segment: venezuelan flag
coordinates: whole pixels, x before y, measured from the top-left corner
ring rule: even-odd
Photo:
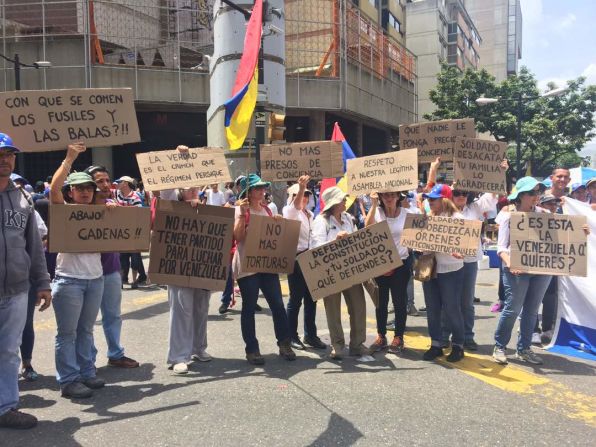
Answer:
[[[242,147],[247,135],[256,103],[258,90],[258,60],[261,43],[263,0],[255,0],[254,6],[247,27],[244,44],[244,50],[241,57],[235,82],[232,92],[232,97],[224,103],[225,109],[225,120],[226,136],[231,149],[236,150]]]

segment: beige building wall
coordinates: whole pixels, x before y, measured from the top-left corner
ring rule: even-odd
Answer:
[[[375,0],[360,0],[359,4],[361,9],[363,13],[375,23],[379,24],[379,10],[375,6]]]

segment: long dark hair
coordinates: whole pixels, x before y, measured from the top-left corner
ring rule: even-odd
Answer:
[[[398,195],[396,207],[399,208],[401,207],[401,203],[404,198],[406,198],[406,196],[401,192],[397,192]],[[386,214],[386,210],[384,202],[382,198],[382,193],[378,193],[379,195],[379,206],[383,211],[384,214]]]

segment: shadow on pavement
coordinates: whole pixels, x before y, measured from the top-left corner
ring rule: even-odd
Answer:
[[[319,435],[317,439],[310,444],[309,447],[314,447],[334,445],[350,446],[355,444],[359,439],[365,436],[349,421],[340,416],[336,413],[332,413],[329,419],[327,429]]]

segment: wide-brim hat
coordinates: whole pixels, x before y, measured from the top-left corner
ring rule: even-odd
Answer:
[[[328,211],[334,206],[343,202],[348,195],[348,194],[342,191],[339,187],[336,186],[325,189],[322,195],[322,199],[325,204],[325,206],[322,212]]]
[[[532,191],[536,186],[539,186],[540,191],[543,192],[546,190],[546,186],[542,183],[532,177],[528,176],[522,178],[517,181],[513,191],[508,197],[508,200],[513,201],[517,199],[520,193]]]
[[[95,182],[92,177],[88,174],[84,172],[74,172],[69,175],[66,180],[66,183],[70,186],[89,184],[95,185]]]
[[[240,198],[244,198],[250,189],[257,187],[269,187],[272,183],[263,181],[257,174],[252,173],[240,181],[240,185],[241,191],[239,195]]]
[[[296,195],[298,194],[300,186],[298,183],[296,183],[287,189],[287,193],[289,196]],[[312,191],[308,190],[310,189],[305,189],[304,194],[312,194]]]

